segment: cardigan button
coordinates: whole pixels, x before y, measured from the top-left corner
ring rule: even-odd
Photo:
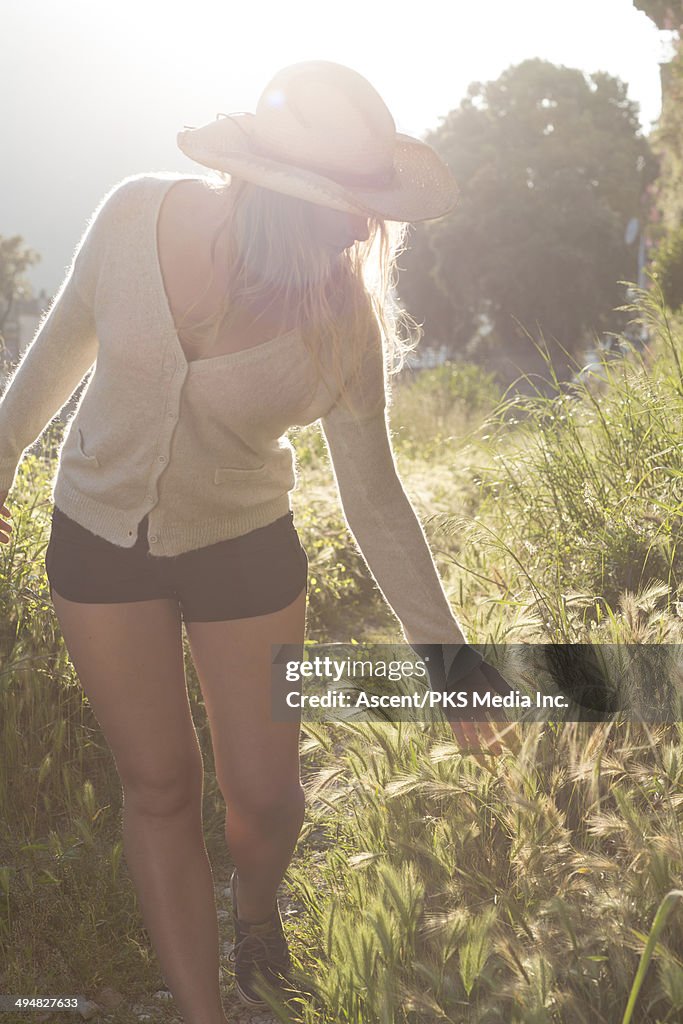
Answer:
[[[150,543],[154,544],[157,543],[158,539],[159,538],[155,535],[153,535],[149,537]]]
[[[159,455],[158,457],[158,461],[161,463],[165,463],[166,461],[166,457],[162,455]]]

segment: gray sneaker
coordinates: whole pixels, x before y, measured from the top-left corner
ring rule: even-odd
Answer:
[[[230,883],[234,930],[234,946],[227,959],[234,965],[236,990],[239,998],[246,1006],[263,1008],[269,1006],[254,987],[258,980],[275,989],[280,998],[290,996],[294,993],[290,973],[292,965],[278,904],[270,917],[264,923],[252,924],[240,920],[237,913],[237,872],[233,870]]]

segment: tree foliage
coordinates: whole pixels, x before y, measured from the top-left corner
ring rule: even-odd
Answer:
[[[40,260],[40,256],[35,250],[25,247],[22,236],[17,236],[7,237],[0,236],[0,333],[1,333],[15,298],[20,295],[26,294],[30,287],[23,275],[27,268]]]
[[[614,307],[623,303],[622,279],[636,280],[636,252],[624,243],[627,220],[640,213],[644,187],[656,177],[657,167],[646,140],[640,135],[636,104],[627,99],[624,83],[600,71],[591,76],[535,58],[508,69],[495,81],[472,84],[462,102],[426,140],[446,159],[461,187],[460,203],[449,216],[414,228],[410,250],[401,258],[400,295],[413,315],[424,322],[427,339],[447,344],[453,353],[488,362],[503,351],[513,364],[528,368],[538,357],[525,329],[536,339],[540,330],[552,350],[552,338],[574,353],[591,334],[615,325]]]
[[[683,51],[680,38],[675,38],[673,56],[669,62],[661,65],[662,97],[662,111],[658,122],[651,136],[651,144],[660,161],[660,175],[657,182],[655,202],[661,217],[662,233],[670,232],[675,234],[683,225]],[[657,4],[650,2],[635,4],[650,16],[660,28],[683,26],[683,0],[666,4]]]
[[[675,311],[683,307],[683,225],[676,230],[668,234],[661,242],[654,256],[652,269],[654,278],[660,285],[664,301],[671,309]]]
[[[633,0],[634,6],[639,10],[644,12],[655,24],[660,29],[675,29],[683,23],[683,0]]]

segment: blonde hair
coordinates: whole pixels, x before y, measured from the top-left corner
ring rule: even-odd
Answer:
[[[311,356],[315,372],[314,389],[325,374],[320,357],[324,347],[331,360],[331,372],[340,400],[354,413],[351,396],[355,383],[359,383],[363,353],[370,335],[380,333],[386,378],[402,369],[407,354],[420,342],[421,328],[400,305],[396,297],[397,259],[402,251],[409,224],[368,217],[369,237],[337,255],[317,241],[314,231],[314,208],[309,202],[270,190],[215,170],[206,182],[211,191],[231,196],[225,216],[218,223],[212,241],[211,253],[215,271],[215,249],[223,231],[230,240],[227,278],[219,311],[188,329],[202,337],[207,329],[216,328],[212,341],[240,307],[265,311],[273,303],[287,315],[294,313],[293,329],[298,329]]]

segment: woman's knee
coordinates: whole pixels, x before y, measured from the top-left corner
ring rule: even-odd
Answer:
[[[203,784],[203,764],[201,758],[188,761],[182,761],[164,770],[129,772],[125,778],[121,777],[125,808],[150,817],[167,817],[194,810],[201,807]]]
[[[275,785],[253,785],[236,787],[233,780],[232,786],[221,788],[225,799],[228,818],[238,819],[255,827],[271,828],[280,821],[290,822],[294,818],[304,819],[306,800],[304,788],[299,782],[284,787]]]

